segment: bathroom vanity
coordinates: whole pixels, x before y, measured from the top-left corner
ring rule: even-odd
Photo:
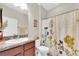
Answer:
[[[23,42],[23,40],[18,42],[16,40],[16,43],[11,43],[11,41],[4,42],[2,46],[1,44],[0,51],[0,56],[35,56],[35,40],[26,40],[25,38]],[[6,44],[6,45],[5,46],[5,44]]]

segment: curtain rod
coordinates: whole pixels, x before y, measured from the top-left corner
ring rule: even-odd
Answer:
[[[73,9],[75,10],[71,10],[60,14],[52,16],[46,18],[42,18],[42,20],[46,20],[46,19],[55,17],[61,15],[66,14],[70,12],[72,12],[78,10],[79,10],[79,9]]]

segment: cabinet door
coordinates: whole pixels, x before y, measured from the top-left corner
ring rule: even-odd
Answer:
[[[24,52],[24,56],[35,56],[35,47],[29,49],[25,51]]]
[[[13,56],[23,56],[23,55],[22,51],[21,53],[19,53]]]
[[[20,54],[21,55],[22,55],[23,49],[23,47],[21,46],[13,48],[12,48],[5,51],[0,52],[0,56],[15,56]]]
[[[24,56],[34,56],[35,54],[35,41],[31,42],[27,44],[24,45]]]
[[[35,42],[31,42],[24,45],[24,50],[27,50],[35,46]]]

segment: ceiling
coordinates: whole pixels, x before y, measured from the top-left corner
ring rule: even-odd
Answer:
[[[6,5],[5,6],[10,8],[14,10],[23,14],[27,15],[27,10],[23,10],[18,7],[14,6],[13,3],[2,3],[2,5]],[[27,6],[26,5],[26,7],[27,7]]]
[[[49,11],[52,9],[53,9],[59,5],[61,4],[59,3],[36,3],[41,6],[46,10]],[[27,11],[25,10],[20,10],[19,8],[15,8],[12,4],[13,3],[4,3],[2,4],[13,9],[21,13],[26,14],[27,14]],[[26,7],[27,7],[27,6],[26,5]]]
[[[43,7],[48,11],[58,6],[59,5],[61,4],[59,3],[39,3],[39,5],[41,5]]]

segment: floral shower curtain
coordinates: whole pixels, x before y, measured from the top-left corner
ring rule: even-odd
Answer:
[[[77,11],[74,11],[60,15],[56,16],[50,19],[54,22],[52,22],[53,24],[52,30],[53,34],[51,34],[53,38],[54,36],[54,39],[52,39],[52,45],[51,43],[52,47],[51,45],[53,55],[64,55],[62,56],[66,55],[70,56],[71,54],[71,56],[75,55],[79,55],[79,47],[78,49],[79,45],[79,41],[78,43],[79,39],[79,10],[75,10]]]

